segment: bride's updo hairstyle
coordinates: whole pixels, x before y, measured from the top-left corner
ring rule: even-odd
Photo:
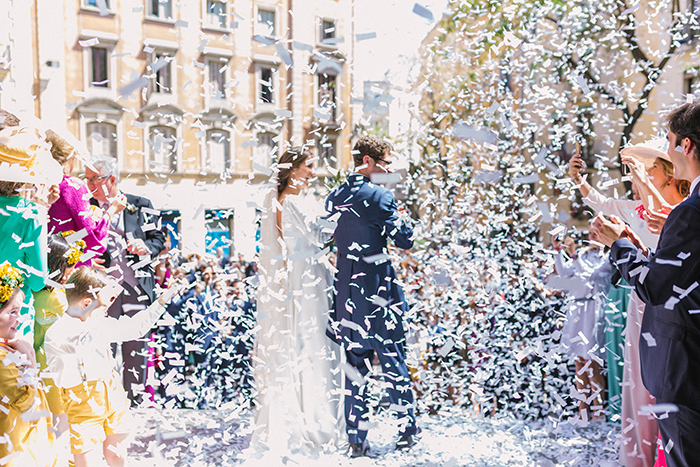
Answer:
[[[291,176],[292,170],[301,167],[311,156],[310,152],[305,147],[292,147],[281,156],[278,162],[279,171],[278,174],[278,197],[287,188]]]

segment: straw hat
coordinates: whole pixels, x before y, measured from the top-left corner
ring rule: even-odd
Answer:
[[[629,146],[621,150],[622,155],[630,156],[642,162],[648,168],[652,166],[656,158],[660,158],[665,160],[671,162],[666,152],[668,147],[668,141],[663,138],[655,138],[639,144]]]
[[[63,174],[61,165],[52,158],[48,145],[36,130],[24,127],[10,127],[0,131],[0,180],[5,181],[52,185],[56,185],[61,182]]]

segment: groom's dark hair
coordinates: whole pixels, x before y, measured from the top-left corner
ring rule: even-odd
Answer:
[[[667,118],[669,130],[675,134],[677,139],[675,144],[679,145],[684,138],[689,138],[695,146],[695,152],[694,157],[700,160],[700,101],[696,101],[691,103],[686,103],[672,110]]]
[[[362,166],[365,155],[369,156],[376,161],[384,158],[387,152],[391,152],[392,146],[387,142],[375,136],[362,136],[356,143],[352,151],[354,163],[356,167]]]

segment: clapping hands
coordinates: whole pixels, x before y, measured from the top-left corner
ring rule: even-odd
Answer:
[[[647,224],[647,227],[651,233],[659,235],[667,218],[673,207],[667,205],[663,205],[658,211],[644,211],[643,216]]]

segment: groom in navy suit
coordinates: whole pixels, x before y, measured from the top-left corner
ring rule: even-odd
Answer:
[[[700,196],[700,103],[688,103],[674,110],[669,115],[668,154],[674,166],[674,178],[692,181],[689,197],[670,212],[661,233],[656,252],[646,257],[644,245],[617,219],[607,220],[599,216],[593,223],[593,230],[611,249],[611,257],[625,279],[631,285],[646,304],[641,330],[640,349],[642,379],[645,386],[658,402],[655,410],[666,454],[667,464],[672,467],[700,466],[700,346]]]
[[[399,219],[393,195],[389,190],[371,182],[372,175],[391,173],[391,145],[373,136],[364,136],[356,144],[353,151],[355,173],[329,195],[325,205],[331,215],[340,213],[335,235],[338,252],[337,263],[338,272],[334,281],[335,299],[326,334],[342,346],[346,354],[348,364],[355,368],[348,370],[346,380],[345,415],[352,457],[365,456],[369,449],[366,439],[368,426],[367,389],[364,379],[369,372],[375,351],[381,365],[381,373],[387,382],[389,397],[393,408],[399,413],[403,423],[396,448],[406,448],[415,444],[414,436],[417,431],[414,414],[410,375],[405,361],[403,315],[407,309],[402,288],[396,281],[396,274],[387,254],[387,240],[391,239],[398,248],[409,249],[413,246],[411,227]]]

